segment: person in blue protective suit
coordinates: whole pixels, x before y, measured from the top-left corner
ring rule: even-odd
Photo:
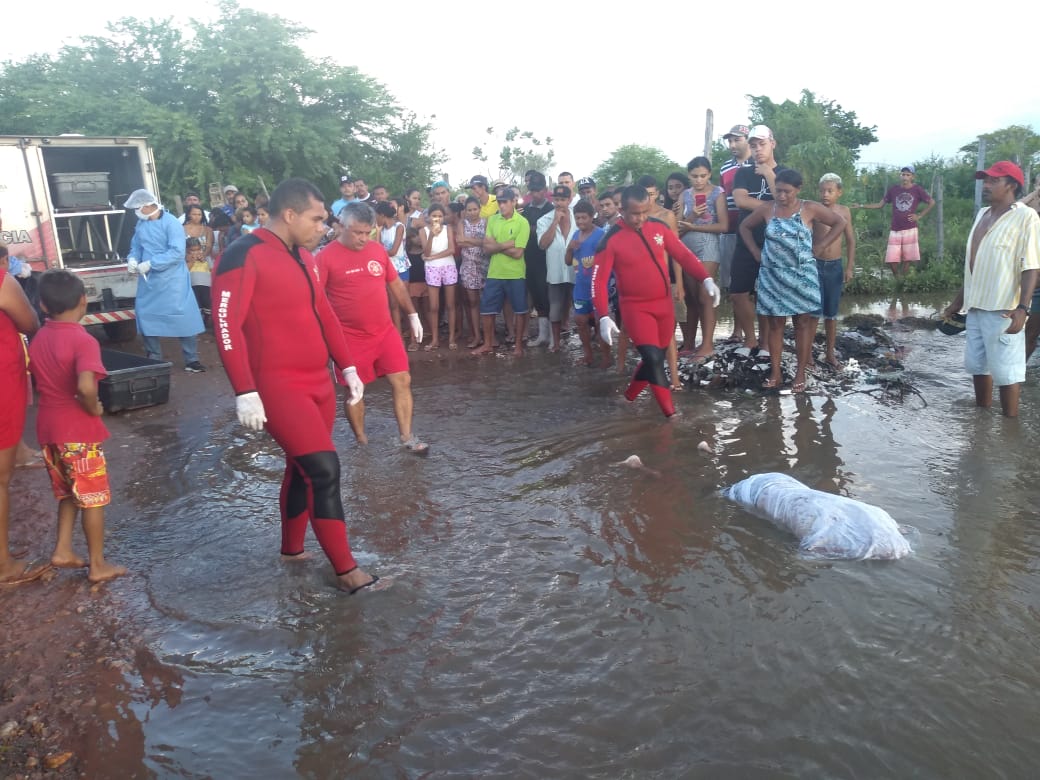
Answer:
[[[196,373],[206,371],[197,356],[197,335],[204,331],[204,324],[190,282],[190,274],[185,260],[186,244],[183,227],[176,218],[163,208],[155,195],[147,190],[141,189],[131,193],[123,208],[134,209],[138,219],[127,262],[129,273],[138,275],[135,309],[138,330],[142,337],[149,358],[162,359],[159,337],[179,338],[186,371]]]

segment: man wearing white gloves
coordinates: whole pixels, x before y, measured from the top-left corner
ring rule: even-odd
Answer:
[[[309,252],[326,232],[323,194],[312,184],[302,179],[288,179],[271,193],[269,224],[233,242],[223,254],[213,275],[213,302],[218,350],[234,391],[239,422],[255,431],[265,427],[286,453],[286,468],[280,496],[282,527],[281,553],[284,560],[302,559],[308,519],[337,576],[339,587],[351,594],[374,585],[380,579],[359,569],[348,543],[340,487],[340,461],[331,437],[335,416],[335,389],[328,372],[330,356],[349,390],[351,403],[360,403],[364,388],[336,316],[322,290],[317,263]]]
[[[144,188],[133,192],[124,204],[124,208],[134,209],[138,219],[127,260],[128,273],[138,275],[135,303],[135,317],[148,357],[156,360],[162,357],[159,337],[177,337],[180,342],[186,372],[197,373],[205,371],[197,356],[197,335],[204,331],[204,325],[191,284],[189,271],[185,260],[186,244],[184,230],[178,219],[164,209],[154,194]]]
[[[342,230],[337,241],[326,246],[317,256],[322,284],[342,327],[342,332],[351,351],[361,380],[367,384],[384,375],[391,385],[393,405],[401,442],[406,451],[416,454],[426,454],[429,447],[412,432],[413,405],[408,357],[400,334],[391,319],[387,296],[388,290],[407,314],[415,343],[422,343],[423,329],[405,284],[401,280],[381,243],[370,240],[375,214],[367,203],[354,202],[346,205],[339,213]],[[367,444],[365,429],[365,407],[363,402],[345,405],[346,416],[358,443]]]
[[[669,255],[685,272],[702,283],[716,308],[720,301],[720,291],[700,261],[665,223],[649,217],[652,206],[647,189],[634,185],[625,188],[622,194],[622,219],[609,229],[598,248],[593,269],[593,304],[599,318],[601,336],[608,345],[619,331],[610,316],[607,286],[612,271],[615,275],[622,317],[626,331],[642,358],[625,393],[626,399],[631,402],[649,385],[666,418],[676,414],[664,365],[665,352],[674,334],[676,324],[667,261]]]

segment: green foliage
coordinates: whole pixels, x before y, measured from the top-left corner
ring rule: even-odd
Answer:
[[[352,68],[308,59],[298,43],[308,31],[283,19],[223,1],[216,24],[193,23],[187,37],[170,21],[123,19],[109,25],[107,35],[87,37],[53,56],[43,55],[0,65],[0,132],[18,134],[148,135],[155,152],[161,189],[178,193],[189,187],[204,191],[209,182],[234,182],[248,192],[257,190],[258,176],[270,186],[290,176],[306,177],[334,196],[342,169],[386,185],[395,193],[416,182],[428,182],[440,155],[429,146],[430,127],[400,109],[381,84]]]
[[[643,175],[653,175],[658,181],[659,187],[663,192],[668,175],[678,171],[685,173],[685,162],[681,165],[670,159],[660,149],[636,144],[628,144],[618,148],[594,170],[593,175],[601,192],[608,187],[630,184]]]
[[[829,149],[832,154],[839,148],[844,150],[851,162],[845,173],[851,173],[851,166],[858,158],[860,148],[877,141],[876,126],[865,127],[859,124],[855,111],[847,111],[832,100],[818,100],[813,92],[803,89],[798,103],[788,100],[780,104],[774,103],[769,97],[748,95],[750,106],[749,115],[753,124],[765,124],[772,130],[777,142],[776,159],[786,164],[791,147],[831,138],[836,144]],[[830,169],[841,174],[839,162],[845,162],[837,159],[825,161],[832,165]]]
[[[1010,160],[1015,162],[1026,171],[1036,167],[1040,162],[1040,136],[1034,132],[1031,126],[1014,125],[980,136],[986,141],[985,168],[1000,160]],[[961,147],[959,151],[962,155],[962,161],[974,168],[978,153],[978,140]]]
[[[495,163],[498,167],[493,170],[490,166],[486,169],[490,179],[500,179],[514,185],[522,184],[524,175],[529,170],[536,170],[544,173],[548,178],[550,169],[555,159],[555,152],[551,147],[553,139],[549,136],[541,140],[530,130],[523,131],[514,126],[499,137],[494,127],[488,127],[485,132],[487,137],[483,145],[478,145],[473,148],[472,153],[474,159],[487,165],[491,159],[488,147],[499,147]]]

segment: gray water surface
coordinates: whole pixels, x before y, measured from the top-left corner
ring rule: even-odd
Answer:
[[[228,778],[451,777],[588,778],[1030,777],[1040,753],[1036,702],[1040,565],[1038,369],[1031,367],[1017,422],[974,407],[970,381],[961,370],[963,340],[928,331],[903,331],[909,376],[925,398],[887,404],[870,395],[753,397],[685,391],[676,397],[683,417],[666,423],[646,394],[632,409],[620,403],[621,376],[574,365],[573,355],[471,359],[463,352],[413,366],[417,429],[432,445],[426,460],[399,452],[385,381],[367,388],[369,447],[358,448],[342,418],[336,426],[351,541],[363,566],[396,581],[390,590],[348,597],[331,588],[331,572],[312,537],[314,561],[280,564],[277,502],[283,460],[273,441],[238,428],[229,399],[199,403],[197,415],[112,418],[113,446],[128,444],[148,452],[148,476],[118,487],[109,518],[111,555],[139,575],[117,586],[143,641],[176,679],[174,696],[136,695],[133,711],[144,736],[143,755],[123,757],[143,775]],[[793,538],[719,497],[719,489],[755,472],[785,471],[810,485],[879,505],[913,530],[914,556],[897,562],[825,562],[800,556]],[[658,476],[616,465],[634,453]]]

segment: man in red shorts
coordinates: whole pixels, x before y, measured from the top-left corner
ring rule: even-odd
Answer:
[[[403,341],[391,318],[387,297],[387,289],[407,313],[414,341],[421,344],[423,328],[405,285],[398,276],[383,246],[370,238],[374,221],[373,209],[364,203],[350,203],[340,211],[342,231],[337,241],[330,244],[318,255],[321,283],[341,325],[343,334],[354,358],[360,380],[367,384],[384,375],[390,381],[394,410],[402,445],[407,451],[417,454],[427,454],[428,446],[412,433],[413,398],[411,394],[409,364]],[[364,445],[368,442],[364,427],[365,407],[363,400],[354,404],[348,400],[345,409],[347,419],[358,442]]]
[[[664,365],[666,350],[674,335],[676,324],[667,261],[668,255],[679,264],[684,272],[701,282],[717,307],[720,300],[720,291],[700,261],[679,239],[674,231],[662,221],[649,217],[653,205],[645,188],[634,185],[625,188],[622,194],[622,219],[609,229],[598,249],[593,270],[593,304],[599,318],[601,336],[608,345],[619,331],[609,314],[608,283],[612,270],[615,275],[622,317],[626,331],[642,358],[625,393],[626,399],[631,402],[649,385],[666,418],[676,414]]]
[[[238,421],[254,431],[265,427],[286,453],[286,468],[280,495],[283,560],[298,560],[304,557],[304,541],[308,517],[320,545],[333,566],[340,588],[352,593],[374,585],[380,579],[359,569],[348,542],[340,489],[340,461],[331,437],[335,414],[335,390],[328,373],[330,355],[350,390],[352,402],[360,403],[364,388],[334,312],[321,289],[317,264],[308,250],[326,233],[323,193],[304,179],[288,179],[271,193],[269,224],[233,242],[223,254],[213,274],[213,298],[218,351],[236,395]]]

